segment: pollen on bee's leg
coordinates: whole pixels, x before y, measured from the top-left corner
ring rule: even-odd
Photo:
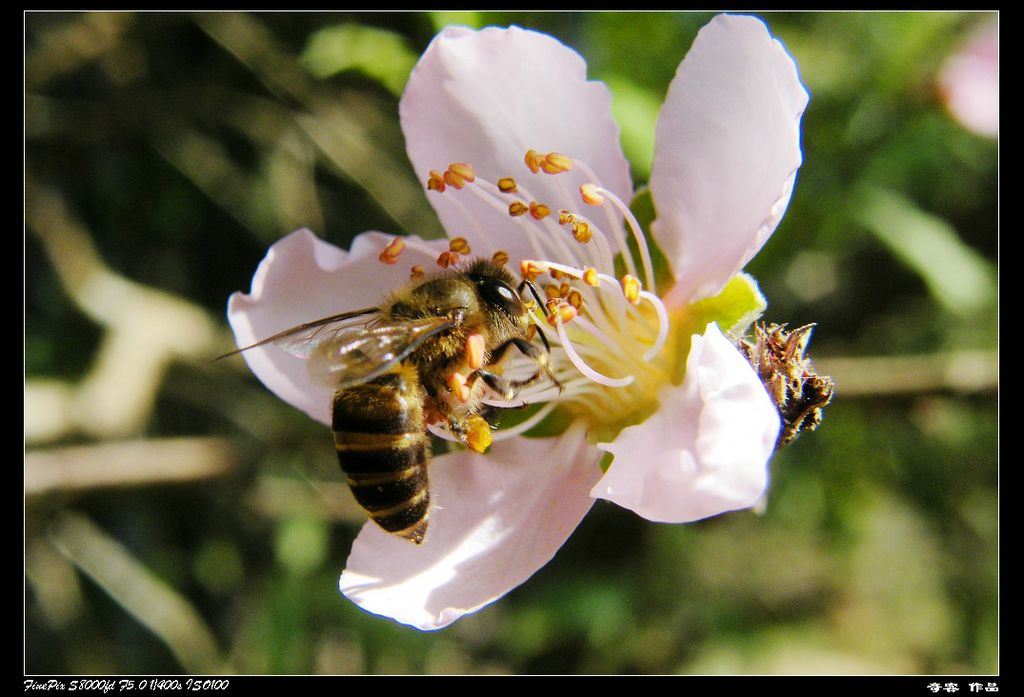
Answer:
[[[468,367],[474,371],[482,367],[485,353],[485,339],[481,334],[475,333],[468,336],[466,342],[466,359]]]
[[[390,265],[397,263],[399,257],[405,247],[405,242],[401,239],[396,237],[388,244],[380,254],[378,258],[380,262]]]
[[[447,382],[447,386],[457,397],[460,401],[464,403],[468,401],[471,395],[471,387],[467,382],[466,376],[456,371],[448,375]]]
[[[465,425],[465,445],[475,452],[481,453],[485,452],[492,443],[493,437],[490,425],[484,418],[478,415],[474,415],[467,418]]]

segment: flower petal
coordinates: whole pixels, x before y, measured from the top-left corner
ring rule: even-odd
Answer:
[[[607,187],[627,202],[633,195],[628,163],[621,150],[618,127],[611,116],[610,93],[603,83],[586,81],[586,62],[575,52],[549,36],[515,27],[509,29],[490,27],[477,32],[463,28],[447,28],[430,44],[411,76],[399,108],[410,158],[419,179],[425,183],[431,169],[442,171],[451,163],[469,162],[478,176],[492,183],[507,175],[513,177],[537,200],[557,212],[560,208],[583,208],[577,189],[582,180],[579,169],[558,175],[531,174],[522,160],[530,148],[540,153],[557,152],[586,161]],[[538,225],[527,216],[511,219],[505,209],[517,197],[511,196],[500,206],[466,190],[447,189],[444,193],[428,192],[428,198],[450,235],[466,236],[475,252],[489,254],[498,248],[508,251],[516,264],[521,258],[547,258],[532,247],[521,225]],[[607,231],[623,235],[619,221]],[[566,264],[574,259],[560,258]]]
[[[772,454],[780,426],[778,412],[750,365],[714,324],[709,324],[703,337],[694,334],[684,382],[680,387],[666,387],[661,390],[659,410],[644,423],[624,429],[613,443],[597,445],[615,456],[611,466],[591,495],[608,499],[654,522],[688,522],[756,504],[767,486],[767,463]]]
[[[999,114],[998,26],[994,20],[982,26],[963,47],[948,59],[942,69],[938,79],[940,95],[952,115],[968,129],[980,135],[994,137],[998,136]]]
[[[800,119],[808,99],[792,59],[758,19],[746,16],[719,15],[700,31],[671,85],[656,128],[656,149],[650,185],[658,216],[651,230],[671,264],[677,282],[665,298],[671,308],[715,294],[753,257],[774,230],[787,207],[801,160]]]
[[[425,241],[415,238],[402,238],[407,245],[399,263],[392,266],[381,263],[377,257],[394,236],[376,232],[363,233],[354,240],[351,252],[346,252],[317,238],[311,231],[303,229],[290,234],[273,245],[256,271],[249,294],[235,292],[229,300],[228,317],[238,345],[244,347],[297,325],[342,312],[377,306],[388,292],[408,283],[411,265],[419,264],[431,270],[439,252],[447,248],[447,240]],[[250,368],[269,389],[282,399],[322,423],[329,424],[333,387],[313,381],[309,374],[306,361],[271,345],[249,349],[242,354]]]
[[[521,438],[496,443],[485,457],[461,451],[433,459],[430,468],[432,507],[426,540],[418,547],[387,533],[367,522],[354,543],[347,567],[340,579],[341,592],[364,609],[424,630],[439,629],[499,598],[547,564],[594,503],[588,492],[602,475],[598,462],[602,454],[585,440],[582,428],[575,428],[558,438],[536,439]]]

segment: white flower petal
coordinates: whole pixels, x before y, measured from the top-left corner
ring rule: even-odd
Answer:
[[[376,232],[363,233],[354,240],[351,252],[346,252],[317,238],[311,231],[303,229],[290,234],[273,245],[256,271],[249,294],[235,292],[229,300],[228,317],[238,345],[244,347],[297,325],[342,312],[377,306],[389,292],[409,283],[410,267],[418,263],[428,270],[433,269],[437,254],[447,248],[447,240],[425,241],[412,237],[403,238],[407,245],[397,264],[390,266],[377,261],[379,254],[395,236]],[[329,425],[333,387],[312,380],[305,361],[271,345],[247,350],[242,354],[252,371],[275,395],[321,422]]]
[[[652,521],[677,523],[688,522],[756,504],[767,486],[767,463],[773,452],[780,425],[778,412],[752,368],[714,323],[709,325],[703,337],[694,334],[685,379],[681,387],[663,387],[658,411],[644,423],[624,429],[614,442],[597,446],[613,454],[614,462],[591,494],[627,508]]]
[[[586,81],[586,62],[575,52],[549,36],[515,27],[506,29],[491,27],[477,32],[462,28],[448,28],[433,40],[413,72],[400,104],[400,116],[410,158],[419,179],[425,182],[431,169],[442,171],[451,163],[469,162],[479,176],[495,184],[500,177],[513,176],[538,201],[549,205],[554,212],[562,208],[583,208],[576,188],[581,182],[579,171],[556,175],[530,174],[522,159],[530,148],[540,153],[559,152],[584,161],[598,174],[604,185],[628,202],[633,194],[628,164],[621,150],[618,126],[611,117],[610,94],[604,83]],[[428,192],[428,198],[450,235],[464,235],[477,253],[489,254],[498,248],[508,251],[514,261],[537,256],[521,226],[525,219],[513,219],[467,190],[448,189],[445,193]],[[623,234],[619,224],[613,234]],[[516,197],[508,196],[505,207]]]
[[[499,598],[548,563],[594,503],[588,493],[601,475],[598,463],[601,453],[585,440],[582,429],[576,428],[557,438],[515,440],[495,443],[485,457],[462,451],[433,459],[430,469],[432,507],[426,539],[420,547],[384,532],[368,521],[355,542],[339,585],[344,595],[366,610],[424,630],[439,629]]]
[[[650,185],[658,216],[651,230],[672,266],[677,281],[665,300],[673,307],[714,295],[753,257],[774,230],[787,207],[801,160],[799,120],[808,100],[792,59],[758,19],[746,16],[719,15],[701,30],[672,83],[656,129],[656,149]]]
[[[938,79],[940,93],[950,113],[967,128],[980,135],[994,137],[998,136],[999,116],[999,94],[998,25],[993,21],[982,26],[964,46],[948,59],[943,67]]]

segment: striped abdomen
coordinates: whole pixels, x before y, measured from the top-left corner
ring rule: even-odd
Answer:
[[[400,366],[397,370],[360,385],[340,390],[334,396],[332,418],[335,445],[341,465],[356,500],[382,529],[420,544],[423,540],[428,524],[429,496],[427,465],[431,442],[425,430],[422,393],[417,373],[412,367]]]

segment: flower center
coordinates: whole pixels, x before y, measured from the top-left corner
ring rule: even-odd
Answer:
[[[531,428],[559,404],[597,428],[641,419],[655,404],[658,386],[669,382],[672,369],[666,345],[670,337],[669,315],[661,299],[648,289],[655,288],[651,257],[644,233],[624,201],[604,186],[586,163],[559,153],[542,154],[530,149],[523,159],[528,173],[521,179],[505,175],[492,182],[481,177],[468,162],[451,164],[442,172],[431,170],[426,189],[449,197],[461,207],[460,196],[476,196],[498,215],[512,218],[528,240],[533,258],[510,259],[507,252],[497,249],[492,258],[499,263],[518,263],[522,279],[543,288],[544,305],[531,308],[533,322],[552,348],[552,369],[562,388],[545,382],[524,390],[513,404],[488,399],[495,406],[517,406],[524,402],[548,402],[528,421],[495,434],[496,439],[513,436]],[[559,176],[559,187],[541,187],[561,192],[554,200],[537,200],[525,184],[532,177]],[[471,251],[464,237],[455,237],[436,261],[440,267],[449,267]],[[641,272],[627,244],[624,229],[628,229],[636,242]],[[381,255],[382,262],[395,263],[398,255],[390,244]],[[616,278],[615,263],[619,261],[627,273]],[[536,370],[524,361],[521,371]],[[514,360],[507,371],[518,370]],[[478,221],[482,229],[487,229],[486,221]],[[413,278],[423,269],[413,268]]]

